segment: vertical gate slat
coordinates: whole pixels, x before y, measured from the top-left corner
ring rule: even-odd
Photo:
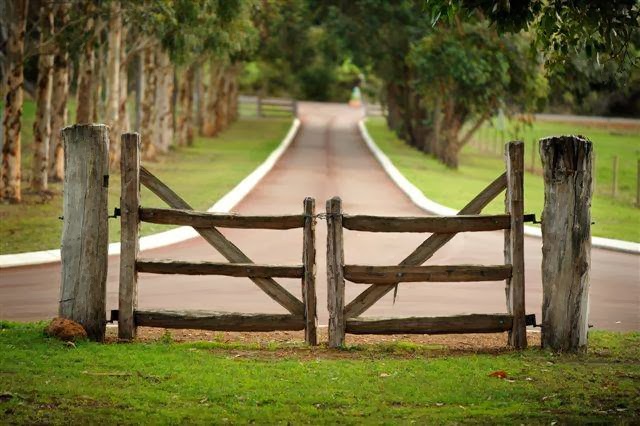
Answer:
[[[507,182],[507,199],[508,211],[511,216],[511,228],[509,232],[508,249],[505,257],[510,258],[512,266],[512,278],[507,281],[508,307],[513,316],[513,325],[509,335],[509,344],[518,349],[527,348],[525,308],[524,241],[524,188],[523,184],[524,166],[524,142],[507,142],[505,149],[506,154]]]
[[[136,133],[126,133],[121,136],[122,145],[121,154],[121,198],[120,202],[121,214],[121,245],[119,287],[119,301],[118,334],[120,339],[127,340],[134,339],[136,332],[134,314],[137,304],[137,273],[135,264],[139,249],[139,228],[140,224],[139,217],[140,193],[140,135]]]
[[[304,213],[305,217],[303,235],[303,256],[304,274],[302,282],[302,292],[303,302],[305,306],[305,340],[308,345],[317,345],[317,311],[316,307],[317,303],[315,282],[316,280],[316,263],[315,230],[316,223],[315,212],[315,200],[312,198],[305,198],[304,203]]]
[[[345,283],[343,273],[344,256],[343,243],[342,210],[340,197],[335,197],[327,201],[326,209],[327,217],[327,281],[329,321],[328,327],[329,335],[329,347],[336,348],[344,345],[346,325],[344,308],[345,300]]]

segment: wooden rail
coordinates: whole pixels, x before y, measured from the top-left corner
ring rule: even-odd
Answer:
[[[302,278],[304,271],[303,265],[286,266],[278,265],[265,265],[250,263],[227,263],[205,262],[191,262],[168,260],[138,260],[136,263],[136,268],[138,272],[161,274],[204,275],[217,275],[237,277],[265,278],[269,277],[290,278]]]
[[[510,217],[507,213],[500,215],[489,215],[479,216],[463,215],[440,217],[394,217],[359,215],[343,215],[343,227],[352,230],[372,232],[383,232],[446,233],[489,231],[508,229],[510,225]]]
[[[512,271],[511,265],[480,266],[476,265],[453,265],[443,266],[439,265],[429,266],[407,266],[401,265],[393,266],[344,265],[344,278],[355,283],[362,283],[384,285],[403,282],[466,282],[497,281],[504,280],[511,277]]]
[[[261,229],[284,230],[304,227],[304,215],[256,216],[242,216],[234,214],[228,214],[201,212],[197,212],[192,210],[178,209],[146,208],[140,208],[140,220],[146,222],[160,224],[164,224],[188,226],[205,228],[212,227],[254,229]]]
[[[418,317],[396,318],[351,318],[346,321],[346,332],[353,334],[451,334],[474,333],[489,333],[504,332],[512,329],[513,316],[508,314],[474,314],[446,317]]]
[[[198,329],[216,331],[265,331],[288,330],[303,330],[306,326],[302,315],[278,314],[254,314],[219,312],[195,311],[135,311],[134,318],[137,326],[145,326],[178,329]]]

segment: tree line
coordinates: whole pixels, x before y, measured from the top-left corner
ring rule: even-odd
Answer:
[[[60,130],[71,123],[107,123],[110,127],[110,163],[113,168],[119,163],[121,133],[135,130],[141,133],[142,155],[145,160],[154,160],[174,145],[191,145],[195,134],[213,136],[226,128],[238,115],[238,78],[243,60],[257,45],[259,36],[252,21],[251,1],[220,2],[215,0],[134,2],[114,0],[8,0],[2,2],[2,65],[3,85],[2,166],[0,170],[0,199],[13,204],[22,200],[21,132],[25,82],[25,66],[35,62],[35,85],[32,91],[36,109],[29,189],[38,192],[47,191],[49,182],[61,181],[64,172],[63,149]],[[75,97],[75,117],[69,117],[69,101]]]

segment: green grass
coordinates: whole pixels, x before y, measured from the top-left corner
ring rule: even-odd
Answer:
[[[640,210],[635,206],[636,176],[637,161],[640,156],[640,131],[610,131],[605,128],[577,126],[563,123],[537,122],[522,135],[525,142],[525,213],[535,213],[539,219],[544,203],[543,181],[540,175],[540,159],[536,152],[534,174],[530,171],[532,146],[541,137],[565,134],[584,134],[594,143],[597,160],[596,192],[592,203],[593,235],[598,236],[640,242]],[[494,132],[488,127],[479,132],[478,139],[483,142],[465,146],[460,155],[460,166],[458,170],[448,169],[433,158],[407,145],[388,129],[382,118],[368,119],[367,127],[376,144],[385,152],[400,171],[430,199],[453,208],[461,208],[492,180],[505,170],[501,153],[502,144],[494,141]],[[614,199],[610,193],[612,174],[612,159],[614,155],[619,155],[619,195]],[[504,211],[503,199],[499,197],[485,209],[485,213],[500,213]]]
[[[452,424],[457,423],[526,424],[606,423],[633,424],[640,415],[640,396],[638,392],[640,377],[640,333],[617,334],[598,331],[591,333],[589,355],[557,355],[534,348],[518,353],[453,355],[416,344],[374,345],[349,347],[344,351],[306,348],[299,343],[250,344],[213,342],[171,343],[169,338],[154,342],[126,344],[101,344],[81,342],[74,348],[42,335],[43,324],[0,324],[0,423],[93,424],[243,423],[322,424]],[[509,380],[490,377],[490,373],[497,370],[506,370]]]
[[[196,138],[194,146],[187,148],[177,148],[153,163],[144,163],[146,167],[160,178],[197,209],[206,209],[232,188],[266,158],[271,151],[281,142],[291,124],[291,118],[271,118],[267,119],[243,118],[215,138]],[[28,192],[28,182],[31,158],[32,125],[34,109],[32,102],[25,102],[23,129],[23,203],[18,205],[0,204],[0,254],[59,248],[62,223],[58,218],[62,213],[62,184],[51,184],[52,195],[44,196]],[[112,172],[109,191],[109,211],[119,205],[120,177],[118,172]],[[147,190],[143,189],[140,202],[146,207],[166,207],[166,205]],[[109,220],[110,242],[119,241],[119,221]],[[163,225],[143,224],[142,235],[146,235],[169,228]]]

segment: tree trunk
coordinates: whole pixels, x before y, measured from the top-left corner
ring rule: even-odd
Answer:
[[[167,153],[173,140],[173,128],[171,107],[171,103],[173,88],[173,67],[167,52],[160,50],[157,54],[157,67],[156,104],[156,126],[157,132],[156,141],[158,150],[163,153]]]
[[[128,64],[126,60],[126,42],[128,31],[127,27],[123,25],[121,36],[120,63],[119,74],[120,72],[119,81],[120,85],[119,92],[118,121],[118,128],[121,134],[131,132],[130,127],[131,127],[127,109],[128,93]]]
[[[136,89],[135,104],[135,131],[141,134],[142,116],[142,108],[144,93],[144,52],[140,52],[137,56],[137,60],[135,68],[136,71],[135,76],[135,85]]]
[[[228,109],[229,105],[229,91],[230,67],[227,66],[222,68],[221,76],[219,80],[218,88],[216,96],[215,111],[215,128],[214,135],[226,129],[229,123],[229,113]]]
[[[142,155],[144,160],[155,160],[156,156],[156,151],[155,140],[157,133],[155,130],[155,109],[156,82],[155,59],[154,48],[146,48],[142,55],[144,67],[143,70],[144,81],[141,111],[142,109],[140,130],[142,146]]]
[[[94,30],[95,24],[93,16],[94,8],[92,1],[85,1],[85,17],[84,34],[92,34],[84,45],[79,61],[77,92],[77,100],[76,123],[81,124],[91,123],[94,116],[93,108],[94,104],[93,96],[94,92]]]
[[[2,192],[0,197],[14,203],[21,202],[21,118],[23,106],[23,84],[24,78],[23,74],[24,48],[28,0],[13,0],[5,3],[6,17],[8,24],[8,37],[6,45],[7,67],[5,102],[3,120],[3,137],[4,143],[2,149]]]
[[[398,102],[397,86],[393,83],[389,83],[386,87],[386,100],[388,113],[387,114],[387,123],[390,129],[398,132],[401,127],[401,122],[402,120]]]
[[[208,88],[207,89],[207,97],[205,109],[203,116],[202,135],[211,137],[215,135],[218,127],[218,118],[217,114],[218,110],[218,103],[220,95],[220,83],[222,79],[222,65],[214,59],[210,63],[209,75],[210,79]]]
[[[195,113],[194,117],[195,123],[195,127],[197,128],[198,134],[202,136],[204,133],[204,115],[206,107],[206,99],[205,94],[206,88],[203,81],[202,76],[202,65],[198,64],[196,67],[194,77],[195,77],[194,88],[194,93]]]
[[[93,114],[92,119],[92,123],[99,123],[106,117],[105,110],[105,100],[103,97],[103,89],[105,86],[106,75],[105,70],[106,57],[104,53],[104,45],[102,42],[102,34],[99,29],[102,27],[102,21],[100,17],[97,17],[94,38],[97,48],[94,54],[96,58],[93,63],[94,68],[93,73],[93,93],[92,100],[93,104],[92,109]]]
[[[53,35],[53,15],[50,3],[42,2],[40,9],[39,25],[40,29],[40,42],[38,56],[38,72],[36,92],[36,117],[33,125],[34,137],[31,188],[35,191],[46,191],[48,187],[48,173],[49,145],[51,130],[51,100],[53,60],[52,49],[47,47],[47,43],[51,43]]]
[[[232,65],[231,70],[229,84],[228,104],[229,124],[235,122],[238,117],[238,92],[239,88],[238,81],[238,77],[241,71],[242,66],[239,62]]]
[[[110,128],[109,135],[110,139],[109,148],[109,156],[110,168],[116,167],[119,163],[120,151],[120,130],[119,125],[120,81],[121,38],[122,32],[122,24],[119,1],[113,1],[110,5],[110,13],[108,25],[108,39],[106,87],[107,91],[106,112],[106,121]]]
[[[66,125],[68,117],[67,102],[69,91],[69,64],[68,43],[61,39],[55,46],[55,53],[53,63],[53,71],[51,105],[51,131],[49,157],[49,180],[58,182],[63,180],[64,166],[63,143],[61,133],[62,128]],[[64,2],[55,5],[55,26],[58,28],[64,28],[68,25],[69,19],[69,4]]]
[[[540,154],[543,168],[544,188],[544,202],[542,232],[542,281],[543,293],[542,316],[542,347],[559,351],[582,352],[587,349],[589,297],[589,276],[591,260],[591,219],[590,210],[592,195],[593,147],[589,140],[576,136],[562,136],[542,139],[540,143]]]
[[[191,146],[193,143],[193,130],[192,126],[193,106],[193,84],[196,65],[192,63],[186,70],[184,74],[182,83],[180,86],[179,98],[180,104],[180,112],[178,120],[178,145],[183,146]]]

